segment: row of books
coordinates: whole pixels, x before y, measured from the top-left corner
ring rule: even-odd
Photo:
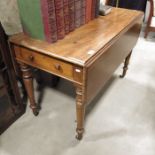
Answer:
[[[18,0],[18,3],[21,20],[23,27],[24,32],[30,36],[37,39],[45,40],[51,43],[55,42],[60,39],[62,39],[70,32],[89,22],[91,20],[98,17],[99,13],[99,10],[100,0],[37,0],[33,1],[29,0]]]

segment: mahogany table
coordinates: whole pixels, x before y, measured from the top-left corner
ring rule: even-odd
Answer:
[[[13,36],[10,39],[10,44],[14,55],[16,60],[20,65],[21,70],[23,74],[23,78],[27,91],[30,101],[30,106],[36,116],[39,110],[35,101],[34,96],[32,74],[30,67],[32,66],[36,68],[41,69],[48,72],[68,80],[72,82],[75,86],[76,90],[76,102],[77,124],[77,138],[81,140],[84,130],[84,123],[85,107],[95,96],[112,75],[116,69],[123,61],[125,58],[125,63],[122,76],[123,78],[125,76],[131,54],[131,52],[137,41],[140,31],[143,14],[142,12],[130,10],[125,9],[113,8],[112,12],[106,16],[101,16],[97,19],[94,20],[72,32],[68,35],[64,39],[52,44],[46,42],[33,39],[21,33]]]

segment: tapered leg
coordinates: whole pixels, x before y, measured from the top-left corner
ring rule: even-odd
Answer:
[[[81,140],[83,136],[84,130],[84,122],[85,110],[84,95],[84,91],[82,86],[77,85],[76,88],[76,106],[77,122],[77,127],[76,131],[77,133],[76,138],[79,140]]]
[[[38,109],[37,105],[35,101],[34,94],[33,82],[33,78],[31,70],[29,66],[25,64],[21,63],[23,64],[20,64],[20,66],[22,73],[23,79],[25,86],[30,102],[30,107],[32,110],[35,116],[37,116],[39,113],[39,107]]]
[[[147,36],[149,32],[147,28],[146,27],[144,38],[147,38]]]
[[[122,75],[119,76],[122,78],[124,78],[127,72],[129,63],[131,56],[132,52],[132,50],[126,58],[124,64],[123,71]]]

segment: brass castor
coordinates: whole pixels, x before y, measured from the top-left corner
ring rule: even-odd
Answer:
[[[39,115],[39,110],[38,109],[34,109],[33,112],[34,115],[37,116]]]
[[[123,75],[118,76],[121,78],[124,78],[126,76],[122,74]]]
[[[76,129],[77,134],[76,137],[77,140],[81,140],[83,137],[84,129]]]
[[[83,134],[79,133],[76,135],[76,139],[79,140],[81,140],[83,138]]]

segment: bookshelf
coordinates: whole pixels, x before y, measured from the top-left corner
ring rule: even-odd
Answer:
[[[7,40],[8,37],[6,35],[2,27],[1,22],[0,24],[0,66],[0,134],[1,134],[18,118],[23,114],[25,110],[25,106],[22,101],[21,96],[18,85],[17,86],[16,76],[13,65],[9,48]]]

